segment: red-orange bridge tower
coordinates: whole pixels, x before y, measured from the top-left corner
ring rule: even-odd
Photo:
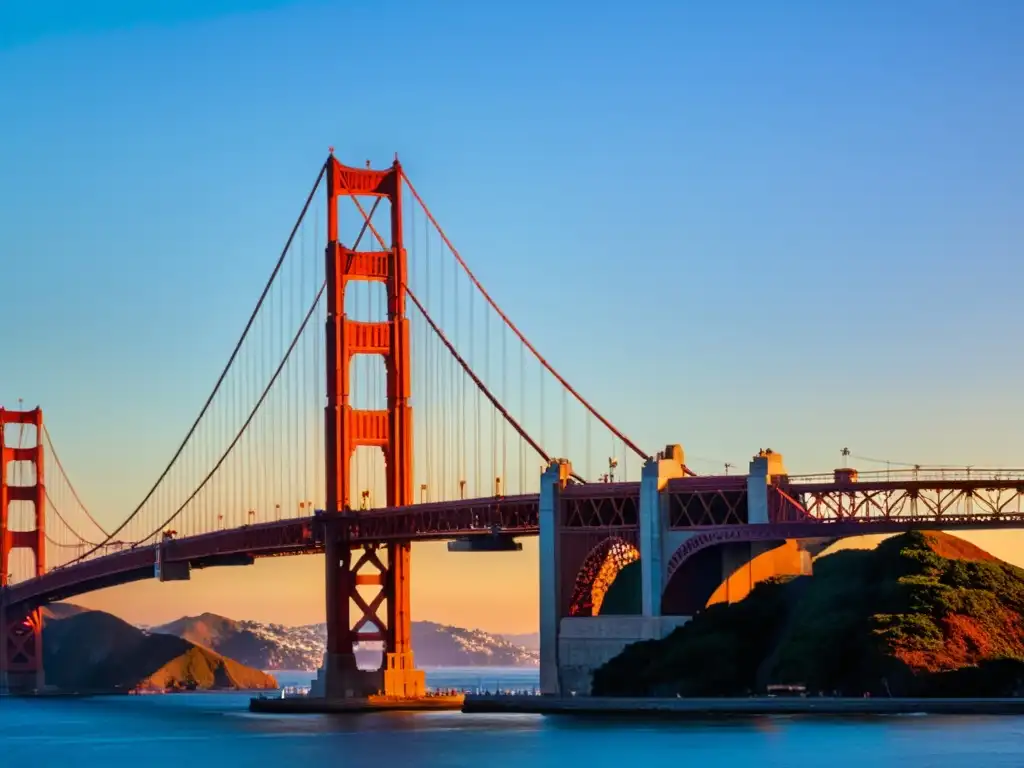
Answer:
[[[327,163],[327,226],[326,269],[327,291],[326,344],[327,401],[325,412],[326,512],[351,512],[351,464],[357,446],[378,447],[384,454],[387,507],[413,505],[413,454],[409,325],[406,315],[407,260],[402,227],[402,169],[397,159],[387,170],[358,169],[341,165],[332,154]],[[350,696],[384,691],[390,695],[417,696],[425,692],[424,673],[414,668],[411,644],[410,590],[410,542],[362,546],[353,552],[345,524],[337,521],[324,524],[327,609],[327,650],[324,662],[324,691],[327,696]],[[377,198],[369,214],[359,205],[364,221],[362,231],[373,227],[371,216],[382,199],[390,204],[390,249],[359,251],[359,239],[349,247],[339,241],[339,201],[346,196],[356,201],[358,196]],[[358,355],[380,355],[385,362],[386,410],[359,410],[352,407],[351,376],[352,359]],[[346,316],[345,288],[353,280],[381,282],[386,288],[387,318],[379,323]],[[370,641],[384,642],[383,670],[366,672],[357,670],[354,645]],[[371,587],[372,598],[357,588]]]
[[[42,638],[42,618],[39,608],[28,611],[7,611],[2,588],[8,585],[12,571],[11,558],[13,552],[20,549],[29,550],[33,555],[35,576],[42,576],[46,571],[46,532],[45,528],[46,506],[43,453],[43,417],[41,409],[26,411],[13,411],[0,408],[0,691],[16,688],[39,689],[43,683]],[[34,506],[31,527],[24,526],[24,520],[12,531],[11,506],[15,503],[30,503]],[[20,438],[15,445],[8,445],[7,425],[18,425],[24,433],[25,426],[34,427],[34,445],[25,446]],[[14,471],[19,463],[27,466],[23,472]],[[19,482],[12,482],[13,475]]]

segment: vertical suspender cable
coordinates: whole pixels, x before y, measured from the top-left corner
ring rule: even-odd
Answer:
[[[627,438],[574,389],[539,353],[520,330],[509,319],[475,276],[442,229],[410,180],[405,176],[406,183],[415,199],[419,202],[430,221],[440,234],[457,261],[488,304],[492,307],[506,325],[528,348],[541,365],[548,370],[560,385],[565,388],[610,431],[617,437],[631,450],[645,460],[648,456]]]

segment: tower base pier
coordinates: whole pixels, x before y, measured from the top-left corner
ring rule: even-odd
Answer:
[[[387,653],[385,659],[385,666],[383,672],[383,685],[382,692],[384,696],[404,699],[419,698],[426,695],[425,672],[415,667],[412,651],[403,653]]]
[[[412,650],[409,583],[410,563],[410,547],[408,543],[350,546],[344,525],[336,525],[339,519],[324,519],[322,530],[325,552],[327,647],[323,664],[311,686],[310,697],[333,699],[355,699],[371,697],[385,697],[391,699],[413,699],[426,696],[425,672],[416,669]],[[384,652],[379,669],[358,669],[355,651],[369,643],[384,645]]]
[[[39,609],[26,612],[0,607],[0,695],[29,695],[42,692],[45,684],[42,654],[42,615]]]
[[[426,696],[425,671],[415,668],[412,653],[386,653],[383,669],[371,670],[359,669],[356,664],[354,654],[326,654],[322,668],[318,670],[316,679],[312,681],[309,696],[315,698],[338,699],[358,699],[376,697],[395,699],[416,699]]]
[[[383,672],[379,670],[362,670],[357,667],[354,654],[325,654],[324,662],[311,686],[309,697],[334,699],[349,698],[366,698],[377,694],[383,690]]]

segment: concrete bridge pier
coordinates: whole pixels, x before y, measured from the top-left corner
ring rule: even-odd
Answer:
[[[553,460],[541,476],[538,513],[539,543],[540,665],[541,693],[559,694],[560,690],[558,642],[560,614],[560,562],[558,542],[558,532],[560,525],[560,496],[572,473],[571,463],[567,460]]]
[[[752,459],[747,476],[685,478],[685,458],[682,446],[670,445],[656,458],[649,459],[643,467],[638,496],[626,499],[621,488],[608,490],[613,499],[566,489],[572,469],[566,461],[554,461],[542,475],[539,510],[541,667],[541,691],[546,694],[589,694],[593,671],[636,641],[664,638],[710,604],[741,601],[757,583],[773,576],[810,574],[812,557],[800,541],[772,537],[771,510],[778,500],[772,479],[786,474],[781,454],[762,450]],[[592,512],[595,507],[625,509],[632,503],[635,515],[620,511],[610,515]],[[580,503],[589,504],[586,522],[580,522]],[[627,600],[634,589],[638,592],[635,608]],[[616,600],[604,599],[615,592]]]
[[[684,476],[685,457],[681,445],[671,445],[657,458],[649,459],[642,469],[638,510],[639,532],[639,557],[641,572],[641,614],[632,616],[565,616],[561,596],[568,585],[562,583],[565,578],[560,560],[561,504],[560,494],[571,474],[571,466],[564,460],[553,462],[542,476],[539,510],[541,617],[541,691],[545,694],[589,693],[591,671],[621,652],[626,645],[639,640],[661,638],[688,621],[689,617],[661,616],[661,601],[663,574],[663,520],[665,516],[665,501],[661,492],[670,480]]]
[[[783,477],[787,475],[782,454],[769,450],[760,450],[751,460],[749,464],[747,480],[747,523],[752,524],[767,524],[769,520],[768,488],[774,477]]]

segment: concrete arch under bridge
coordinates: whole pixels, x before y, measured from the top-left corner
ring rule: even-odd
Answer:
[[[633,642],[664,637],[710,604],[743,600],[758,582],[775,576],[811,574],[811,558],[827,544],[823,539],[780,538],[774,526],[750,524],[770,521],[769,505],[788,502],[771,484],[771,477],[785,474],[781,455],[763,451],[751,461],[749,475],[686,480],[685,485],[672,482],[684,478],[684,457],[680,446],[669,446],[661,456],[646,463],[641,483],[597,487],[567,485],[568,463],[552,464],[542,480],[539,521],[541,541],[541,682],[544,693],[589,692],[592,671]]]
[[[757,583],[776,576],[801,575],[810,572],[810,561],[830,540],[775,539],[769,540],[694,537],[679,546],[678,553],[687,553],[677,567],[666,571],[664,589],[661,595],[660,615],[691,617],[705,608],[720,603],[733,603],[744,599]],[[642,567],[639,550],[617,537],[611,537],[597,547],[578,572],[568,617],[642,616]],[[691,550],[687,545],[695,539],[700,539],[700,546]]]

